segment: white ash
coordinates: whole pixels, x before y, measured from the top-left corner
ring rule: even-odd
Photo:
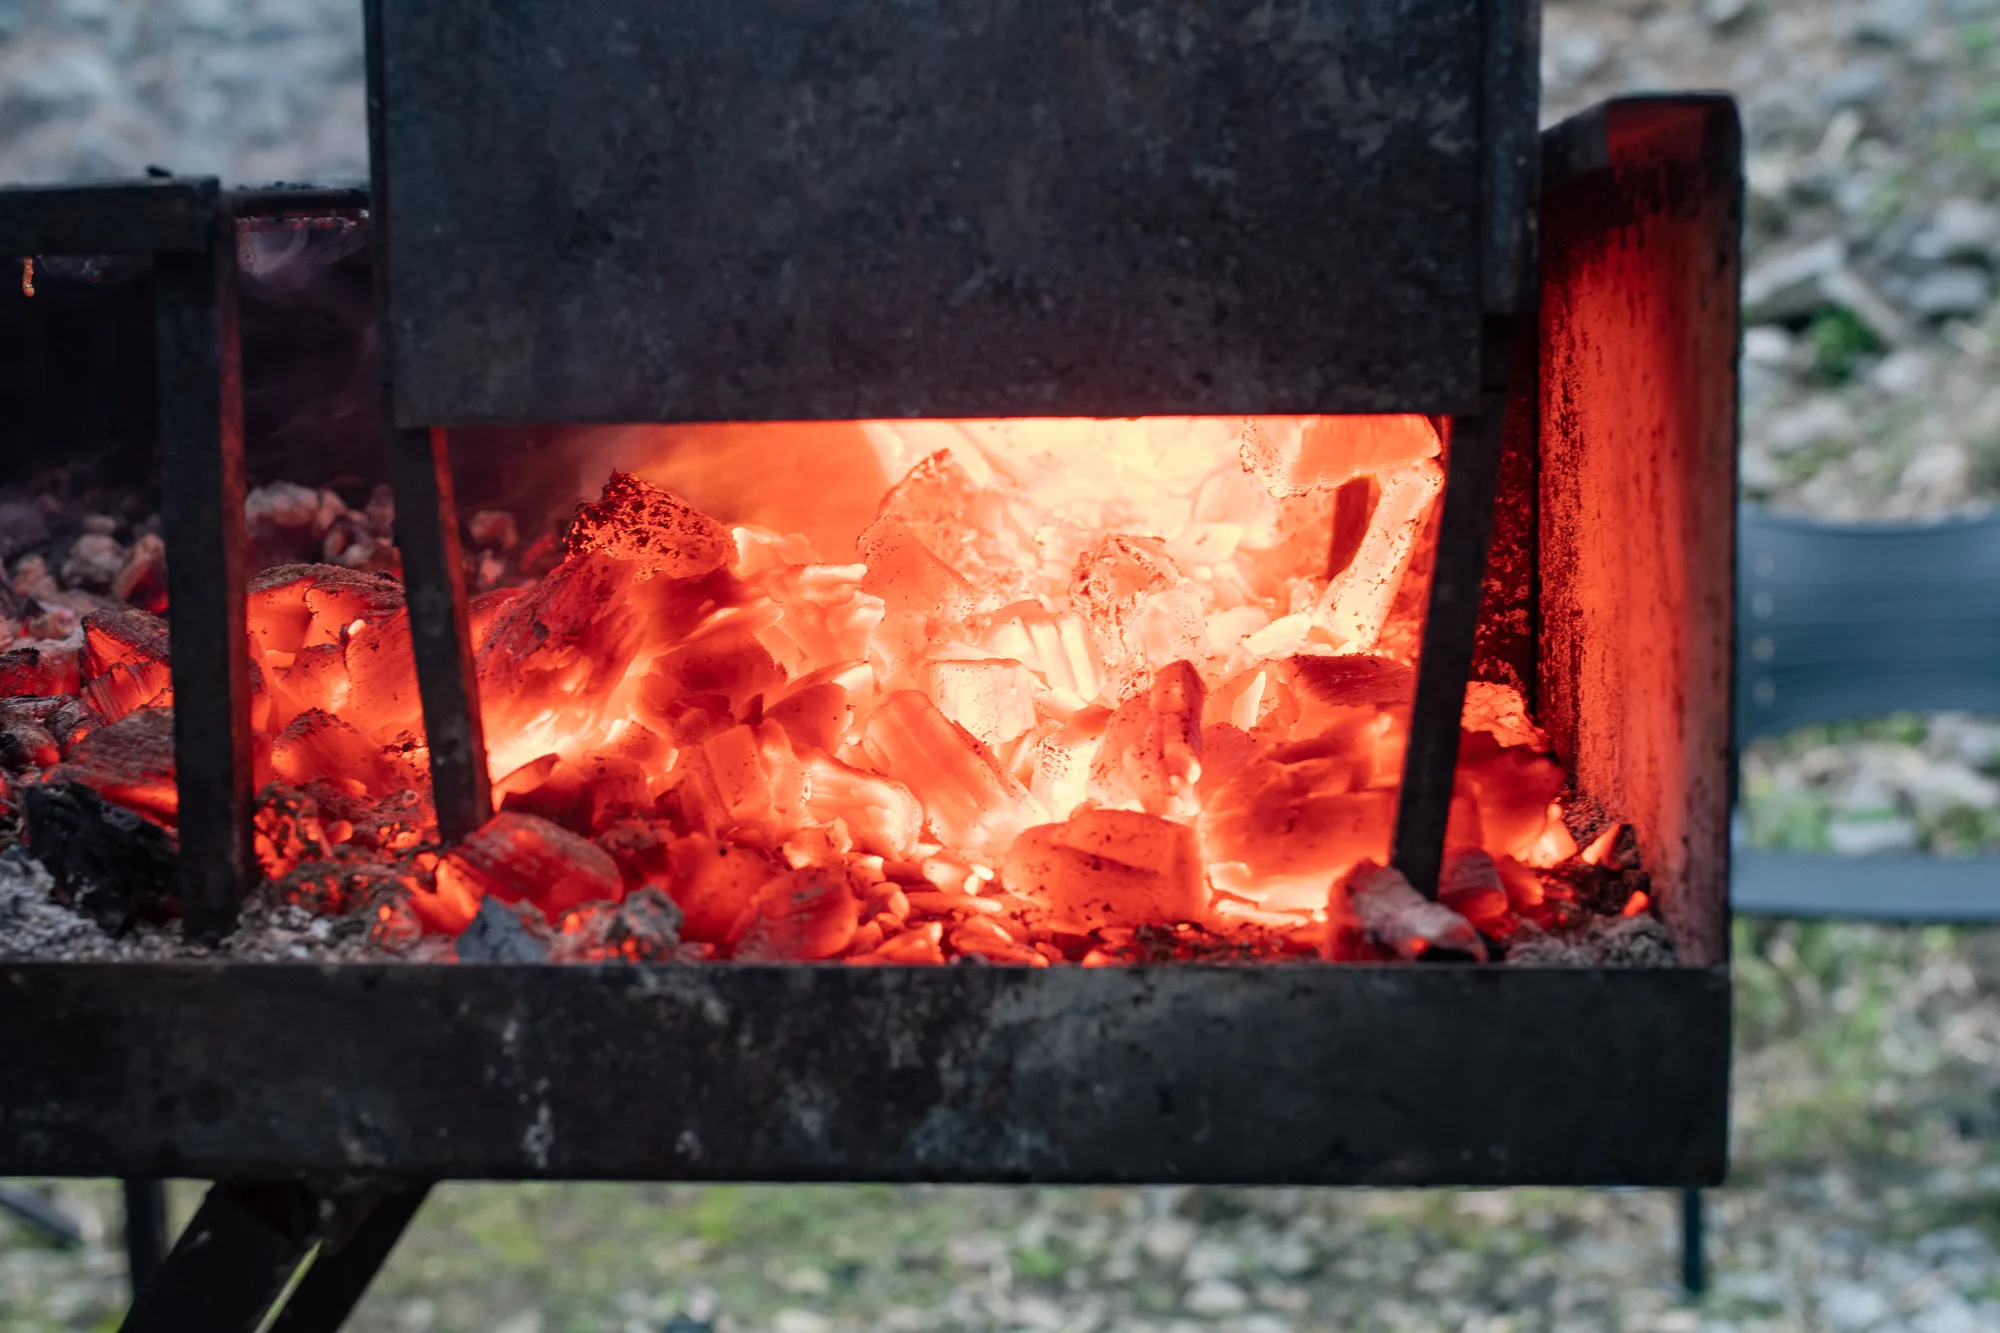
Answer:
[[[1531,927],[1509,942],[1505,962],[1519,966],[1599,968],[1604,967],[1670,967],[1677,964],[1675,946],[1664,923],[1647,913],[1628,917],[1588,917],[1578,926],[1556,933],[1546,933]]]

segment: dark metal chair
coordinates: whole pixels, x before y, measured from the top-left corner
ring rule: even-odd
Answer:
[[[2000,716],[2000,515],[1923,524],[1829,524],[1745,507],[1738,518],[1736,744],[1813,723],[1897,712],[1965,711]],[[1852,858],[1767,851],[1739,845],[1733,851],[1731,899],[1736,914],[1916,922],[2000,922],[2000,855],[1945,859],[1904,853]],[[1705,1286],[1701,1195],[1687,1190],[1684,1197],[1684,1281],[1692,1294]]]

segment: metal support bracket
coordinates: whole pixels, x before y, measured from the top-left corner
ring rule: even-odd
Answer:
[[[428,1184],[371,1194],[324,1196],[299,1185],[217,1183],[211,1190],[153,1279],[136,1296],[120,1333],[249,1333],[266,1328],[292,1333],[332,1333],[343,1325],[427,1195]],[[300,1264],[311,1262],[301,1277]]]

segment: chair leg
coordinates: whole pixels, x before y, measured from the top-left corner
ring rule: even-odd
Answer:
[[[122,1182],[125,1214],[125,1238],[131,1294],[135,1301],[159,1267],[167,1252],[165,1185],[159,1180],[129,1179]]]
[[[1704,1200],[1700,1189],[1684,1189],[1681,1193],[1682,1244],[1682,1279],[1685,1292],[1690,1299],[1698,1299],[1705,1293],[1707,1282],[1705,1245]]]

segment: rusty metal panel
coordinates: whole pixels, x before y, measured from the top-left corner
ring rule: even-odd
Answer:
[[[1582,795],[1634,826],[1662,915],[1674,932],[1682,961],[1714,964],[1727,958],[1733,644],[1739,251],[1742,220],[1741,132],[1734,103],[1721,95],[1678,95],[1616,100],[1553,129],[1547,139],[1541,237],[1539,564],[1540,600],[1540,716]]]
[[[1525,210],[1534,165],[1512,133],[1483,161],[1482,104],[1509,102],[1505,125],[1533,127],[1533,5],[1467,0],[907,0],[880,6],[817,0],[487,5],[464,0],[374,0],[377,199],[386,215],[397,424],[1007,415],[1477,410],[1482,249],[1498,245],[1496,283],[1518,266],[1519,225],[1482,226],[1482,200]],[[1488,69],[1488,20],[1506,29]]]
[[[340,966],[130,963],[0,965],[0,1174],[144,1175],[389,1184],[456,1178],[1462,1184],[1714,1184],[1725,1156],[1730,999],[1725,969],[1556,970],[1467,965],[1060,968]]]

